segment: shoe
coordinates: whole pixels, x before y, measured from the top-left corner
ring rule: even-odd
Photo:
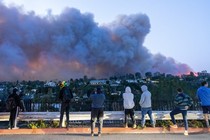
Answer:
[[[13,127],[15,128],[11,128],[14,129],[19,129],[19,127]]]
[[[94,133],[92,131],[91,134],[92,138],[94,135]]]
[[[141,125],[141,128],[145,128],[146,126],[145,125]]]
[[[209,124],[206,124],[207,128],[210,128]]]
[[[8,129],[10,130],[13,129],[9,127]]]
[[[98,137],[102,136],[101,135],[100,131],[98,134]]]
[[[133,126],[134,129],[137,127],[135,123]]]
[[[185,130],[184,135],[187,136],[188,136],[188,131]]]
[[[175,124],[176,125],[170,125],[171,128],[177,128],[179,127]]]
[[[128,128],[128,125],[124,125],[125,128]]]
[[[155,124],[153,124],[152,127],[155,128]]]
[[[68,126],[67,124],[66,129],[69,130],[69,125]]]

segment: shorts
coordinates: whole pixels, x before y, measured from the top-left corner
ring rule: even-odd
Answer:
[[[203,114],[210,114],[210,106],[202,106],[203,112]]]

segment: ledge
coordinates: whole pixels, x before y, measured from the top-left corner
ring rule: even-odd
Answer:
[[[68,130],[65,128],[53,128],[35,129],[24,129],[20,128],[22,129],[16,129],[12,130],[6,129],[0,129],[0,135],[5,135],[22,134],[90,134],[90,128],[69,128]],[[102,133],[105,134],[121,134],[119,133],[128,134],[139,134],[146,133],[144,134],[155,133],[164,133],[169,134],[182,133],[184,132],[184,128],[182,127],[176,129],[174,128],[166,128],[160,127],[152,128],[136,129],[130,128],[112,127],[105,127],[102,129]],[[188,133],[189,131],[189,135],[195,133],[210,133],[210,128],[189,128]],[[95,133],[99,130],[95,129]]]

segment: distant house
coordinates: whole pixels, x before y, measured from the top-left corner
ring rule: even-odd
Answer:
[[[105,85],[107,80],[91,80],[90,83],[92,85]]]
[[[46,87],[56,87],[56,83],[51,81],[48,82],[43,85]]]
[[[210,76],[210,72],[209,74],[205,69],[204,71],[198,72],[198,76]]]
[[[3,92],[4,90],[4,88],[0,88],[0,92]]]
[[[127,83],[138,83],[138,81],[136,80],[129,79],[125,81],[129,82]]]

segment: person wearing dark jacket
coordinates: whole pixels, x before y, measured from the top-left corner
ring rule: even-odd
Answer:
[[[89,95],[91,96],[89,97],[92,102],[91,107],[92,108],[91,111],[91,136],[94,136],[94,132],[96,120],[100,121],[99,122],[98,131],[98,136],[101,136],[101,133],[103,125],[104,108],[105,95],[102,92],[100,87],[98,87],[96,93],[96,94]]]
[[[17,119],[16,121],[19,111],[22,111],[23,110],[23,106],[22,106],[20,98],[18,94],[19,94],[19,90],[16,88],[14,88],[12,92],[13,93],[9,95],[8,99],[12,97],[16,100],[15,101],[16,106],[10,110],[9,125],[9,129],[18,129],[17,125],[16,127]]]
[[[67,83],[64,81],[59,84],[60,87],[59,98],[61,101],[60,117],[59,127],[60,127],[61,129],[63,120],[64,112],[66,112],[66,127],[68,130],[69,124],[69,114],[70,106],[70,102],[73,97],[72,91],[67,87]]]
[[[192,98],[187,95],[188,94],[183,93],[183,90],[180,88],[177,89],[178,94],[176,96],[174,101],[175,105],[175,109],[170,112],[171,120],[172,118],[173,125],[169,126],[173,128],[178,128],[177,124],[176,123],[174,115],[181,113],[182,114],[184,123],[185,129],[184,135],[188,135],[188,128],[187,115],[187,111],[189,108],[193,103],[193,102]]]

